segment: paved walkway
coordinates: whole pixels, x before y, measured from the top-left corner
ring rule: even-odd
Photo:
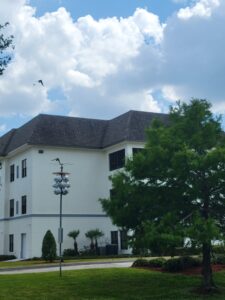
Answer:
[[[134,261],[118,261],[114,262],[98,262],[76,263],[62,264],[62,271],[71,270],[85,269],[108,268],[127,268],[131,266],[133,262]],[[59,271],[59,266],[58,266],[54,264],[54,266],[36,266],[9,268],[1,268],[0,271],[0,275],[13,274],[37,273],[46,272],[50,272]]]

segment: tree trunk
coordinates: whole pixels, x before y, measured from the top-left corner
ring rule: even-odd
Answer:
[[[202,250],[203,257],[202,266],[203,283],[203,287],[205,291],[210,291],[216,288],[213,280],[211,264],[211,244],[209,243],[203,243]]]
[[[90,249],[92,252],[95,248],[93,240],[91,240]]]
[[[95,243],[95,252],[97,256],[99,254],[98,251],[99,253],[98,248],[98,243],[96,238]]]
[[[78,246],[76,241],[74,241],[74,251],[75,255],[78,255]]]
[[[204,241],[202,245],[202,252],[203,256],[202,265],[203,285],[203,290],[204,288],[205,292],[209,292],[215,289],[216,287],[213,280],[211,262],[211,241]],[[209,208],[210,198],[210,194],[207,187],[207,184],[204,182],[202,193],[204,196],[203,208],[202,213],[203,218],[206,223],[209,218],[210,209]]]

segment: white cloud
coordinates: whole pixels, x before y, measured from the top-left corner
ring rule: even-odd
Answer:
[[[224,88],[225,68],[225,42],[223,38],[225,34],[225,1],[221,0],[219,6],[213,10],[211,16],[204,18],[201,16],[184,20],[180,18],[178,12],[178,17],[175,16],[168,21],[164,34],[164,39],[162,44],[162,48],[164,60],[162,70],[163,85],[167,85],[172,86],[175,93],[181,99],[187,100],[193,97],[206,98],[213,102],[214,106],[218,106],[222,109],[225,96]],[[223,109],[221,113],[225,112]]]
[[[172,103],[178,99],[189,99],[193,97],[207,98],[215,103],[214,109],[225,113],[224,101],[225,97],[224,85],[225,71],[225,0],[200,0],[179,11],[170,17],[165,24],[161,24],[158,16],[144,9],[137,8],[132,16],[125,18],[109,18],[96,20],[91,16],[85,16],[74,22],[66,8],[61,8],[54,12],[46,14],[39,18],[35,17],[35,10],[22,0],[16,1],[16,9],[12,9],[14,1],[2,0],[0,19],[6,16],[10,22],[12,31],[15,36],[15,57],[0,80],[0,102],[1,108],[0,115],[4,116],[21,114],[32,116],[40,112],[49,112],[60,113],[61,106],[72,115],[79,115],[87,117],[111,117],[131,109],[138,109],[156,111],[164,110],[165,104],[164,99]],[[64,94],[62,99],[56,97],[57,101],[49,98],[50,91],[60,89]],[[44,88],[39,84],[32,84],[41,78],[44,82]],[[158,91],[161,97],[156,97]]]
[[[212,14],[214,9],[216,9],[220,4],[220,0],[201,0],[196,3],[193,6],[180,9],[180,10],[178,13],[178,17],[182,19],[188,19],[194,17],[210,17]]]
[[[164,85],[162,88],[162,94],[165,99],[167,99],[172,102],[176,102],[177,100],[181,99],[181,97],[178,93],[178,91],[175,86],[169,85]]]
[[[145,45],[146,36],[152,40],[152,47],[162,39],[163,33],[163,28],[157,16],[143,9],[137,9],[130,18],[109,18],[96,21],[90,16],[83,17],[74,22],[69,13],[63,7],[52,13],[47,13],[39,18],[34,17],[35,10],[21,0],[17,8],[17,12],[10,15],[10,21],[15,39],[16,48],[14,60],[5,73],[0,83],[1,101],[1,115],[21,113],[32,115],[38,112],[47,112],[57,109],[57,102],[52,103],[47,97],[48,91],[60,87],[65,93],[69,110],[74,110],[74,107],[82,107],[83,99],[78,97],[79,93],[92,98],[93,93],[100,114],[104,112],[100,108],[104,106],[103,102],[108,103],[106,99],[110,97],[114,107],[121,107],[121,95],[124,95],[123,90],[111,92],[113,81],[109,82],[111,77],[115,82],[119,80],[121,73],[129,75],[133,68],[133,60],[139,57],[141,48]],[[140,103],[131,103],[132,96],[128,96],[123,104],[126,110],[133,107],[142,108],[147,98],[139,99]],[[2,11],[1,14],[8,13],[13,7],[7,8],[8,0],[3,0],[7,12]],[[39,79],[43,80],[45,87],[32,84]],[[13,81],[13,89],[9,88]],[[111,95],[117,96],[114,100]],[[126,86],[126,81],[121,84]]]
[[[6,131],[7,129],[7,128],[6,124],[1,124],[0,127],[0,131],[1,133]]]
[[[141,32],[146,36],[152,37],[154,38],[156,43],[160,43],[163,37],[163,30],[165,25],[160,25],[160,21],[158,16],[145,10],[146,9],[140,9],[140,8],[135,11],[134,15],[130,18],[138,27]]]

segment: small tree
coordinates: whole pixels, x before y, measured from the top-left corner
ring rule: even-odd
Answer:
[[[70,237],[74,239],[74,254],[76,255],[80,254],[78,252],[78,247],[77,242],[76,240],[80,232],[79,230],[72,230],[74,231],[70,231],[68,234],[68,237]]]
[[[91,240],[90,249],[93,253],[94,250],[97,255],[98,250],[98,239],[104,235],[104,234],[101,230],[97,229],[93,229],[95,230],[90,230],[85,234],[87,238],[89,238]]]
[[[90,250],[93,251],[94,251],[95,246],[94,245],[95,231],[96,230],[90,230],[86,232],[85,235],[89,240],[90,238]]]
[[[94,235],[95,245],[95,250],[97,254],[98,252],[98,239],[103,236],[104,236],[104,234],[101,230],[97,229],[94,230],[95,236]]]
[[[43,239],[42,246],[42,258],[46,261],[53,262],[56,258],[56,244],[55,239],[51,231],[49,230],[48,230],[45,235]]]

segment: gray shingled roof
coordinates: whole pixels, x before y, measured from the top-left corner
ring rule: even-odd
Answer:
[[[167,122],[169,115],[163,114],[135,111],[130,111],[111,120],[102,120],[82,118],[57,116],[41,114],[31,120],[19,128],[11,130],[0,138],[0,155],[5,156],[10,152],[25,144],[34,145],[70,147],[74,147],[96,149],[101,149],[118,143],[124,141],[145,141],[145,129],[150,126],[151,123],[154,118],[160,118],[163,122]]]

